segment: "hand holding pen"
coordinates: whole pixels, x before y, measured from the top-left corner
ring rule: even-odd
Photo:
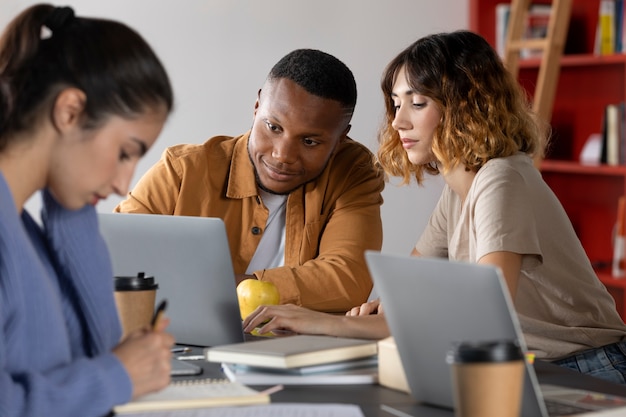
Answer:
[[[156,309],[149,328],[145,327],[132,333],[119,344],[113,351],[124,367],[129,376],[133,386],[132,398],[162,389],[170,383],[171,359],[172,355],[171,349],[175,342],[173,336],[165,331],[170,320],[164,314],[168,302],[162,301]]]
[[[167,307],[167,300],[165,299],[160,302],[160,303],[156,309],[151,322],[151,330],[156,331],[161,331],[165,329],[170,322],[164,323],[164,314]]]

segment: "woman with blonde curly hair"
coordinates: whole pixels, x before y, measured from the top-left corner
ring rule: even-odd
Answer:
[[[380,134],[379,162],[388,174],[400,177],[408,184],[413,178],[421,185],[424,173],[442,174],[446,185],[427,225],[411,254],[497,266],[501,269],[516,308],[528,348],[539,358],[588,374],[622,384],[626,382],[626,327],[618,314],[612,297],[598,279],[564,210],[533,164],[533,157],[541,154],[546,130],[536,119],[520,86],[503,65],[496,52],[481,36],[465,31],[430,35],[419,40],[403,51],[387,66],[382,79],[382,88],[386,101],[386,119]],[[381,338],[389,334],[379,302],[375,300],[353,309],[343,317],[315,313],[291,306],[259,308],[245,323],[247,332],[270,318],[258,331],[265,332],[280,328],[303,333],[319,333],[358,337]]]
[[[491,56],[491,47],[477,35],[467,32],[457,32],[453,34],[433,35],[419,40],[394,58],[387,66],[381,83],[386,109],[385,121],[379,136],[380,147],[378,151],[379,160],[388,175],[401,177],[405,184],[410,182],[412,175],[421,185],[424,172],[432,174],[447,172],[461,165],[475,173],[490,159],[511,156],[521,151],[532,156],[541,153],[544,130],[540,128],[529,106],[525,92],[497,57]],[[409,87],[421,96],[428,97],[442,115],[432,135],[432,159],[411,161],[408,142],[401,139],[401,132],[394,123],[397,115],[397,102],[394,98],[394,85],[401,72],[405,76]],[[455,54],[453,62],[447,62],[453,57],[448,54]]]

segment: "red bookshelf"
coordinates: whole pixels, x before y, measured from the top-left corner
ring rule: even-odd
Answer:
[[[610,275],[610,265],[612,257],[612,236],[617,214],[618,197],[626,194],[626,166],[582,165],[578,162],[581,151],[590,134],[601,132],[603,112],[606,105],[626,100],[626,54],[616,54],[608,56],[597,56],[592,54],[598,17],[599,0],[573,0],[571,20],[557,88],[551,124],[552,136],[545,160],[541,164],[542,175],[562,203],[590,259],[598,271],[598,275],[615,299],[619,313],[626,320],[626,279],[616,279]],[[496,5],[507,1],[497,0],[469,0],[469,28],[483,36],[495,47]],[[520,63],[519,82],[532,94],[534,90],[540,62],[537,58]],[[539,0],[535,3],[552,3]]]

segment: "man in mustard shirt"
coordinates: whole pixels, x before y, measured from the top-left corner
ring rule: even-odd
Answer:
[[[313,49],[299,49],[287,54],[270,71],[255,103],[252,129],[238,137],[216,136],[201,144],[186,144],[169,147],[115,211],[122,212],[218,217],[225,221],[237,283],[244,279],[256,279],[273,282],[279,289],[282,304],[291,303],[321,311],[342,312],[366,301],[373,285],[364,258],[365,249],[380,250],[382,243],[382,225],[380,214],[384,178],[368,148],[347,136],[357,97],[356,85],[352,72],[334,56]]]

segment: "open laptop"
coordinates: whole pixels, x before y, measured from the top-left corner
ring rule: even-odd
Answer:
[[[134,276],[141,272],[154,277],[158,285],[156,300],[168,299],[167,316],[171,321],[168,331],[175,337],[178,344],[210,346],[243,342],[244,338],[228,241],[223,220],[216,218],[144,214],[98,213],[100,229],[110,251],[115,276]]]
[[[446,354],[456,343],[464,341],[516,340],[525,352],[526,346],[513,304],[500,271],[495,267],[438,259],[393,255],[372,251],[366,251],[366,260],[382,303],[391,333],[395,339],[412,396],[419,402],[453,409],[453,394],[451,376]],[[579,407],[581,398],[589,399],[589,392],[554,386],[540,386],[532,365],[528,365],[525,379],[521,417],[543,417],[558,415],[547,411],[546,402],[552,406],[556,403]],[[604,409],[609,401],[599,398],[600,405],[589,405],[588,411]],[[626,398],[610,397],[620,403],[626,405]],[[580,411],[572,412],[566,415],[582,415]]]

